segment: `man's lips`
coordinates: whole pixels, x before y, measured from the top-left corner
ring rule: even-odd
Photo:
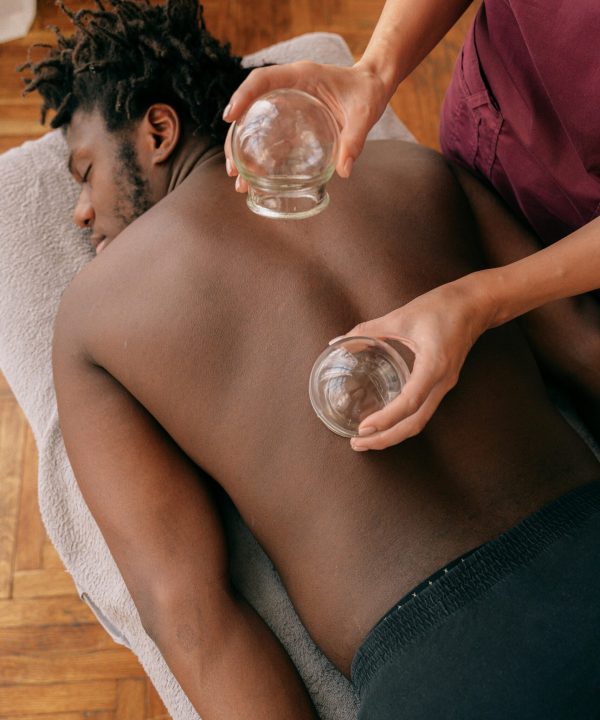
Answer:
[[[105,246],[107,242],[106,236],[94,235],[91,237],[91,241],[95,248],[96,254],[99,254]]]

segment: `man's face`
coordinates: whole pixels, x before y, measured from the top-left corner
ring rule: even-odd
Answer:
[[[99,111],[86,112],[78,110],[73,115],[68,127],[66,137],[70,152],[69,169],[73,176],[81,185],[81,192],[74,211],[74,220],[77,225],[91,230],[91,240],[98,253],[126,227],[153,205],[149,185],[139,165],[135,145],[135,129],[127,134],[109,132]]]

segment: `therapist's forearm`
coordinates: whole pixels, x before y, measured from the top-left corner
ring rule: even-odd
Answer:
[[[552,245],[508,265],[481,271],[465,278],[468,283],[475,282],[485,290],[490,327],[498,326],[531,310],[553,301],[582,294],[600,288],[600,217],[575,232]]]
[[[357,64],[371,71],[380,78],[391,96],[400,82],[414,69],[442,38],[473,0],[387,0],[369,43],[361,59]]]

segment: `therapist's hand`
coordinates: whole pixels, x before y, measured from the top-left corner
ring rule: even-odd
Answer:
[[[477,339],[491,324],[490,304],[485,296],[481,283],[472,282],[473,275],[439,287],[413,300],[399,309],[377,319],[359,324],[347,334],[352,335],[396,338],[410,348],[415,355],[414,365],[409,379],[399,396],[381,410],[364,419],[359,428],[360,437],[352,438],[351,445],[355,450],[377,450],[387,448],[421,432],[434,413],[442,399],[456,383],[467,354]]]
[[[293,88],[302,90],[318,98],[326,104],[333,114],[341,128],[340,147],[336,170],[341,177],[349,177],[354,162],[362,150],[368,133],[385,109],[390,96],[379,76],[357,63],[350,68],[319,64],[308,61],[301,61],[293,63],[254,69],[232,96],[223,116],[227,123],[239,119],[252,102],[265,93],[278,88]],[[225,145],[226,165],[228,174],[232,177],[238,175],[231,153],[231,127]],[[244,193],[248,186],[239,176],[235,188]]]

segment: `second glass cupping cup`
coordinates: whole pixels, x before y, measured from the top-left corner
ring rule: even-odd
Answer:
[[[387,338],[357,337],[344,337],[331,344],[317,359],[312,369],[309,381],[309,396],[313,409],[325,425],[336,434],[346,437],[357,437],[359,424],[369,415],[381,409],[399,395],[410,374],[408,364],[398,349],[401,344]]]
[[[248,184],[247,205],[257,214],[273,218],[303,219],[321,212],[329,204],[329,197],[325,187],[335,170],[339,141],[339,130],[333,115],[321,101],[302,91],[290,89],[270,91],[255,101],[240,120],[235,123],[232,132],[232,155],[239,173]]]

